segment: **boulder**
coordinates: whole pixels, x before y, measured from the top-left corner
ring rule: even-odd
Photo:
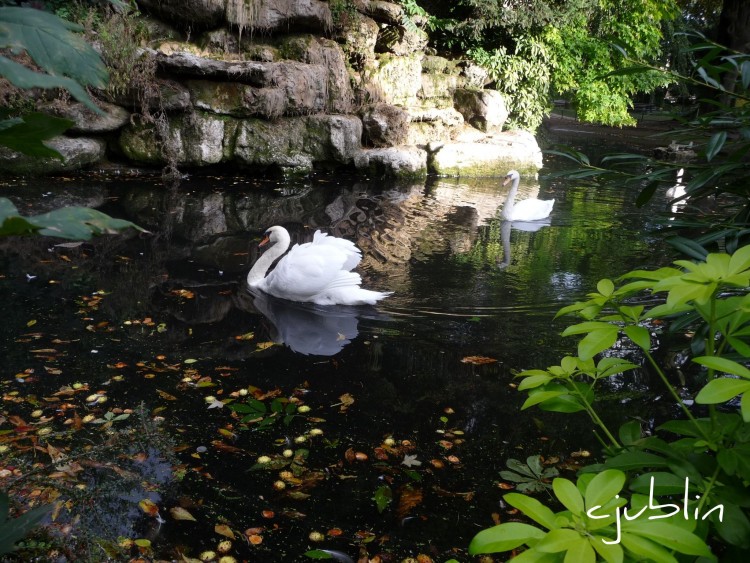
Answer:
[[[132,125],[125,128],[119,138],[119,146],[126,157],[139,164],[161,164],[172,163],[179,166],[199,167],[217,164],[231,159],[234,147],[234,138],[237,125],[236,121],[204,112],[196,112],[170,117],[165,131],[160,136],[153,125]]]
[[[535,174],[542,166],[542,154],[534,136],[527,131],[513,131],[485,137],[482,142],[432,143],[429,147],[430,153],[428,163],[430,172],[444,176],[504,176],[510,168],[518,170],[523,174]]]
[[[123,92],[103,92],[102,96],[106,97],[109,101],[117,105],[123,106],[137,112],[143,111],[144,106],[148,111],[160,111],[175,112],[186,111],[190,106],[190,95],[187,89],[179,81],[167,79],[158,79],[144,92],[133,87]]]
[[[451,106],[453,105],[452,101],[456,90],[458,86],[458,76],[454,74],[450,74],[433,72],[423,72],[420,77],[420,87],[417,93],[419,98],[427,100],[442,99],[451,100]]]
[[[299,35],[286,38],[279,46],[279,51],[284,58],[321,68],[328,73],[325,80],[320,83],[326,90],[325,110],[329,113],[348,113],[352,111],[354,98],[350,82],[345,55],[341,47],[335,41],[310,35]]]
[[[404,56],[416,53],[422,54],[430,39],[425,31],[416,27],[405,27],[401,25],[389,25],[380,31],[377,38],[376,51],[393,53],[398,56]]]
[[[470,61],[468,61],[462,64],[463,67],[460,76],[462,80],[464,88],[483,89],[490,81],[489,74],[486,69]]]
[[[44,157],[29,156],[0,146],[0,173],[5,173],[17,175],[43,175],[78,170],[101,161],[105,157],[106,147],[104,140],[84,137],[71,138],[60,136],[45,141],[46,145],[59,153],[63,159]]]
[[[503,95],[495,90],[483,90],[457,89],[454,94],[455,107],[463,116],[465,121],[481,131],[488,133],[499,133],[508,117],[509,113]]]
[[[226,18],[229,23],[244,29],[266,33],[273,33],[278,31],[305,30],[324,33],[332,27],[332,18],[329,3],[318,0],[255,0],[248,2],[237,0],[227,1]]]
[[[168,22],[172,22],[183,28],[210,28],[219,26],[224,20],[226,0],[137,0],[139,7],[148,13],[153,13],[161,19]]]
[[[453,138],[464,125],[463,116],[453,108],[408,108],[410,120],[406,144],[420,145],[426,145],[432,142],[441,140],[445,141]]]
[[[57,103],[49,104],[44,110],[57,116],[71,120],[75,123],[68,131],[79,134],[88,134],[105,133],[117,130],[129,122],[131,113],[120,106],[98,100],[97,105],[103,114],[95,113],[85,105],[79,102],[64,105]]]
[[[357,169],[361,172],[368,174],[373,177],[388,177],[402,179],[411,179],[424,178],[427,174],[427,152],[417,147],[410,146],[369,149],[363,149],[355,157],[354,162]]]
[[[389,24],[393,25],[400,24],[404,13],[403,7],[398,4],[390,2],[378,0],[354,0],[354,4],[358,11],[372,18],[377,22]]]
[[[374,20],[356,11],[352,16],[341,22],[334,32],[334,37],[341,45],[350,63],[355,68],[360,69],[364,60],[373,59],[375,55],[375,48],[379,31],[379,26]]]
[[[410,106],[416,103],[417,94],[421,86],[421,56],[416,55],[397,57],[389,54],[380,55],[374,61],[368,62],[364,71],[364,78],[365,86],[374,101],[381,101],[396,105]]]
[[[378,103],[365,108],[362,115],[363,130],[366,143],[376,147],[386,147],[404,144],[408,133],[408,127],[410,119],[408,112],[402,108],[384,103]]]
[[[273,123],[256,119],[242,120],[239,125],[234,154],[236,161],[246,166],[269,167],[297,173],[311,171],[314,163],[334,163],[349,164],[361,146],[360,141],[362,130],[361,120],[353,116],[331,115],[312,116],[292,118],[282,118]]]

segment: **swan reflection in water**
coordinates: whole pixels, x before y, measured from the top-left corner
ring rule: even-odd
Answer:
[[[502,221],[501,226],[501,239],[503,250],[503,255],[502,260],[497,260],[497,267],[502,270],[510,265],[511,256],[510,239],[511,229],[515,229],[520,231],[535,232],[544,227],[551,225],[551,217],[534,221]]]
[[[341,306],[324,306],[308,303],[300,303],[272,297],[255,288],[245,286],[247,299],[240,299],[243,310],[258,310],[270,323],[270,336],[273,341],[279,344],[283,343],[294,352],[305,355],[333,356],[339,352],[359,334],[358,328],[359,318],[364,315],[380,314],[361,307]]]

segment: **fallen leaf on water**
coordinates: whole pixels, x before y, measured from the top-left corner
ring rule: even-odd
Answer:
[[[423,493],[421,489],[410,486],[407,486],[400,489],[399,493],[398,505],[396,511],[398,518],[402,519],[406,517],[413,508],[421,504],[423,499]]]
[[[345,393],[339,397],[340,403],[339,402],[340,407],[340,411],[343,412],[347,410],[350,406],[354,404],[355,400],[353,396],[349,393]]]
[[[229,526],[225,524],[217,524],[215,527],[215,532],[231,539],[235,539],[235,535]]]
[[[158,507],[154,502],[149,499],[142,499],[138,504],[142,511],[150,516],[154,517],[158,516],[159,511]]]
[[[408,454],[404,456],[404,460],[400,463],[407,466],[408,467],[419,466],[423,463],[422,462],[417,460],[417,455],[410,455]]]
[[[196,521],[196,519],[185,509],[181,507],[177,506],[170,509],[170,513],[172,517],[176,520],[187,521]]]
[[[244,334],[236,336],[234,338],[239,341],[246,341],[251,340],[255,338],[254,332],[249,332]]]
[[[157,389],[157,392],[161,398],[167,400],[172,401],[176,401],[177,399],[178,398],[162,390]]]
[[[461,363],[468,363],[474,365],[480,365],[492,363],[496,363],[498,360],[490,357],[482,356],[468,356],[461,359]]]
[[[269,341],[265,342],[264,342],[256,344],[256,351],[260,351],[265,350],[275,345],[275,342]]]

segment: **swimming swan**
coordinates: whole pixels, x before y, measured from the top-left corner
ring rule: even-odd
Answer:
[[[541,200],[532,198],[523,200],[516,203],[515,198],[519,187],[520,175],[516,170],[510,170],[503,181],[503,186],[512,181],[512,187],[507,197],[501,214],[503,219],[507,221],[534,221],[547,218],[551,213],[555,200]]]
[[[247,284],[275,297],[301,302],[310,302],[322,305],[351,305],[374,304],[392,293],[361,289],[361,275],[350,271],[357,266],[362,257],[361,252],[351,241],[331,236],[316,230],[312,242],[294,245],[287,255],[282,258],[271,273],[266,273],[275,260],[286,252],[290,244],[289,232],[281,226],[271,226],[258,246],[271,245],[267,251],[259,257],[247,276]]]

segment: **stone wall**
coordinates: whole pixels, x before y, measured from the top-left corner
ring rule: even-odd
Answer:
[[[0,152],[0,170],[13,173],[52,172],[99,165],[107,158],[135,166],[175,165],[182,170],[223,164],[259,174],[272,171],[302,175],[316,168],[350,167],[370,176],[420,177],[430,173],[445,175],[504,175],[510,167],[534,174],[541,166],[541,153],[532,134],[502,131],[508,115],[502,94],[483,88],[487,75],[468,63],[426,54],[427,35],[415,25],[403,25],[405,16],[399,4],[376,0],[138,0],[152,33],[140,54],[155,64],[158,73],[150,91],[103,99],[101,105],[106,116],[96,116],[79,105],[54,104],[48,109],[77,122],[66,137],[53,140],[64,159],[39,162],[8,151]],[[137,113],[144,102],[152,109],[150,119],[142,119]]]

